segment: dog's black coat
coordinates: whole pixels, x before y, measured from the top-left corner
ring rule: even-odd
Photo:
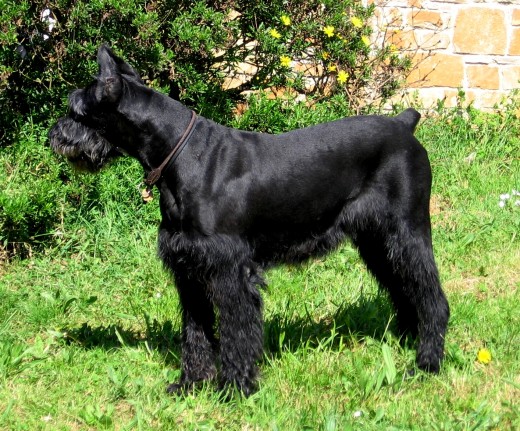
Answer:
[[[255,389],[258,359],[263,355],[262,301],[258,288],[263,284],[261,269],[269,265],[299,261],[328,252],[349,236],[380,285],[388,290],[396,310],[400,329],[419,335],[417,359],[418,368],[434,372],[439,370],[449,314],[448,304],[441,288],[432,249],[429,210],[431,171],[426,151],[412,134],[420,116],[416,111],[409,109],[395,117],[363,116],[348,118],[278,135],[254,133],[227,128],[201,117],[197,118],[191,138],[176,160],[166,167],[158,184],[162,219],[159,231],[159,254],[165,265],[173,274],[182,306],[183,325],[181,381],[169,387],[171,391],[192,387],[194,383],[215,378],[220,362],[220,379],[225,386],[234,385],[247,394]],[[114,157],[124,154],[137,158],[147,173],[159,166],[171,151],[187,127],[192,112],[178,102],[145,86],[132,68],[103,45],[98,52],[99,74],[93,83],[84,89],[75,90],[69,97],[70,115],[59,120],[49,133],[52,149],[80,167],[96,171]],[[214,332],[218,323],[219,337]]]

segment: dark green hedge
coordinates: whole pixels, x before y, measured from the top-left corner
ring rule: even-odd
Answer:
[[[387,47],[375,47],[370,44],[371,27],[367,23],[373,13],[372,7],[364,8],[359,0],[310,0],[306,1],[278,0],[251,2],[240,0],[216,1],[154,0],[101,0],[85,1],[55,0],[6,0],[0,14],[0,100],[3,114],[0,118],[0,137],[4,145],[10,142],[20,120],[30,116],[37,122],[54,119],[64,111],[66,98],[69,91],[86,83],[96,71],[95,52],[101,43],[106,42],[135,66],[149,84],[196,107],[201,114],[223,121],[229,120],[231,109],[245,90],[260,89],[275,86],[291,87],[301,93],[313,93],[319,96],[342,92],[356,105],[366,94],[366,88],[375,88],[376,96],[388,97],[395,89],[408,64],[406,59],[402,60]],[[254,76],[238,88],[223,89],[222,84],[229,71],[244,61],[256,65]],[[308,68],[321,73],[312,89],[306,84],[303,71],[288,62],[302,58]],[[55,20],[53,28],[49,30],[50,19]]]
[[[276,132],[337,118],[369,100],[385,99],[394,91],[408,64],[387,47],[375,47],[370,43],[371,29],[368,23],[374,11],[361,5],[360,0],[275,0],[256,2],[237,0],[212,1],[160,0],[30,0],[5,0],[0,11],[0,210],[0,263],[5,256],[27,257],[34,251],[59,246],[59,250],[67,250],[74,236],[70,234],[115,208],[130,217],[152,220],[157,218],[155,203],[144,207],[137,189],[142,173],[138,164],[124,159],[95,176],[77,176],[62,159],[54,156],[46,145],[48,127],[65,111],[69,92],[88,83],[97,72],[96,51],[100,43],[108,43],[121,55],[135,66],[147,84],[188,104],[201,114],[221,122],[248,129]],[[278,87],[309,96],[317,103],[312,111],[305,105],[258,96],[251,99],[248,111],[238,119],[233,116],[233,109],[249,90],[260,90]],[[244,62],[252,64],[254,73],[237,88],[225,88],[224,84],[231,71]],[[317,75],[311,86],[307,79],[308,73]]]

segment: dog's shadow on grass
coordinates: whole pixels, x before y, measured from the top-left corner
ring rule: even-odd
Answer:
[[[340,343],[348,344],[350,342],[361,341],[368,337],[381,340],[388,329],[393,330],[396,324],[392,320],[392,309],[386,296],[381,294],[374,297],[359,299],[356,303],[342,305],[331,315],[325,316],[317,321],[309,314],[294,317],[294,313],[288,311],[269,315],[264,323],[265,353],[272,357],[279,356],[284,351],[295,351],[304,346],[311,348],[326,344],[327,349],[338,349]],[[145,315],[145,329],[125,329],[123,325],[113,325],[93,327],[87,323],[75,328],[63,328],[68,344],[78,345],[86,349],[100,348],[110,350],[125,347],[144,347],[158,352],[164,357],[167,364],[179,366],[181,351],[181,338],[180,327],[169,320],[162,322],[148,319]]]
[[[166,363],[178,363],[180,357],[181,339],[180,328],[175,327],[171,321],[160,322],[156,320],[151,321],[145,316],[146,328],[143,330],[129,329],[125,329],[123,325],[110,324],[112,325],[94,327],[84,322],[80,327],[72,328],[63,328],[62,332],[66,334],[65,338],[68,344],[80,346],[87,350],[91,349],[100,348],[107,350],[117,349],[123,347],[137,347],[142,346],[149,350],[158,351],[165,359]]]
[[[339,348],[340,342],[347,345],[351,342],[362,341],[368,337],[379,340],[383,339],[388,330],[395,334],[397,333],[396,324],[391,305],[387,296],[382,293],[374,297],[366,298],[361,297],[355,304],[342,304],[332,315],[324,316],[317,320],[309,314],[296,317],[289,316],[290,312],[276,314],[266,319],[265,328],[265,351],[272,356],[279,356],[284,350],[295,351],[304,346],[311,348],[321,346],[333,350]]]

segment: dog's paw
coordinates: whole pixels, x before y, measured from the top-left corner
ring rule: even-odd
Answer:
[[[421,370],[433,374],[437,374],[440,372],[440,368],[442,359],[441,355],[432,356],[430,357],[423,355],[419,354],[417,360],[417,367]]]
[[[169,384],[166,389],[166,392],[171,395],[180,396],[185,394],[187,389],[185,385],[178,383],[172,383],[174,384]]]
[[[179,382],[177,383],[173,383],[168,385],[166,389],[167,393],[174,396],[185,396],[195,391],[197,384],[194,382]],[[202,383],[199,385],[198,386],[202,386]]]
[[[237,397],[241,397],[248,398],[258,390],[258,386],[256,381],[251,381],[246,381],[236,382],[226,382],[224,381],[219,384],[218,390],[219,390],[221,399],[225,401],[229,401]]]

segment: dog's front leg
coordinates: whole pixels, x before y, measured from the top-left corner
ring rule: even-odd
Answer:
[[[180,393],[191,390],[198,383],[213,379],[218,375],[215,363],[217,344],[214,334],[215,316],[213,305],[207,296],[204,288],[200,282],[188,279],[178,275],[176,279],[176,285],[179,293],[182,310],[182,368],[180,382],[168,385],[167,392],[172,393]]]
[[[220,345],[222,389],[227,390],[235,388],[239,389],[246,397],[256,390],[256,379],[258,371],[257,362],[262,357],[263,343],[262,300],[258,287],[262,282],[258,275],[252,273],[251,265],[243,264],[226,269],[222,268],[214,277],[211,288],[219,314],[220,322]]]

